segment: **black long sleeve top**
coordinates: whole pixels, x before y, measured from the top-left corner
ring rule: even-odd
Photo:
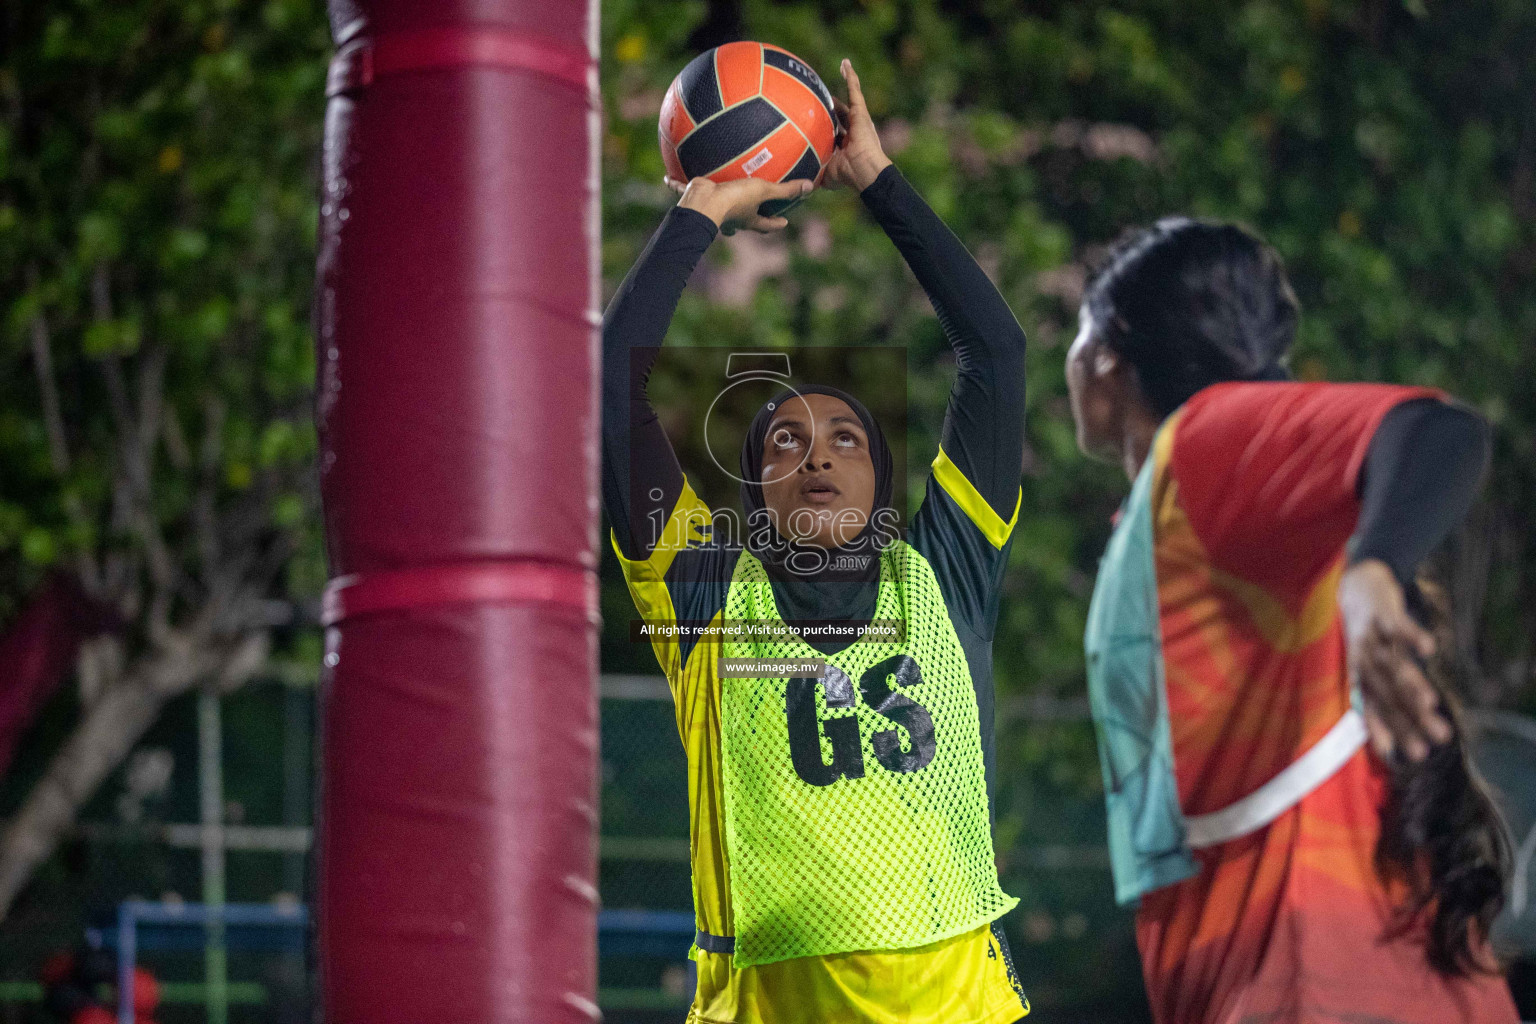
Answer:
[[[960,241],[892,165],[860,194],[866,207],[896,245],[927,294],[956,357],[956,378],[945,415],[941,444],[947,456],[999,516],[1009,521],[1016,507],[1023,443],[1025,337],[1009,307]],[[652,541],[644,525],[670,513],[683,487],[683,472],[645,391],[646,381],[689,275],[717,234],[711,219],[691,209],[671,210],[609,304],[603,328],[604,503],[625,557],[644,558]]]

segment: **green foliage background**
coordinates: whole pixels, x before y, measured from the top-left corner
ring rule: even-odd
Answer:
[[[1112,907],[1100,863],[1049,864],[1031,850],[1102,843],[1096,760],[1086,725],[1041,716],[1081,698],[1081,630],[1096,560],[1125,484],[1115,468],[1088,464],[1074,449],[1061,368],[1086,267],[1122,228],[1174,211],[1238,219],[1261,231],[1284,255],[1306,312],[1293,367],[1302,378],[1379,379],[1442,386],[1477,406],[1496,427],[1495,467],[1485,500],[1442,559],[1460,620],[1472,702],[1532,710],[1536,599],[1536,61],[1536,8],[1526,0],[1126,0],[1120,3],[989,0],[605,0],[602,10],[604,277],[609,295],[670,203],[654,133],[662,90],[694,52],[736,37],[774,41],[811,63],[838,92],[837,60],[852,57],[895,161],[981,259],[1029,332],[1029,419],[1023,502],[996,646],[998,687],[1022,709],[1004,730],[1000,841],[1009,888],[1026,901],[1009,925],[1036,1006],[1095,1019],[1136,1019],[1139,981],[1126,915]],[[119,443],[102,369],[115,361],[131,375],[152,342],[168,361],[166,399],[187,439],[216,433],[221,501],[255,509],[255,528],[291,533],[297,553],[275,596],[303,604],[314,599],[324,575],[311,493],[313,361],[307,319],[313,264],[317,154],[327,42],[321,5],[287,0],[51,0],[0,11],[0,621],[9,616],[50,566],[141,544],[109,508]],[[893,248],[848,194],[817,194],[795,214],[784,249],[721,242],[682,303],[669,342],[677,345],[906,347],[909,508],[919,496],[951,380],[943,337]],[[605,832],[684,835],[680,754],[665,725],[605,709]],[[157,452],[155,513],[178,560],[197,572],[193,498],[203,467],[177,463],[174,439],[148,439]],[[610,905],[687,905],[686,874],[605,860],[603,894]],[[52,458],[36,377],[32,328],[41,313],[50,326],[72,459],[63,473]],[[627,641],[630,607],[610,561],[604,565],[605,670],[655,672],[649,650]],[[0,792],[10,809],[75,714],[67,694],[50,711]],[[58,864],[59,886],[119,895],[141,883]],[[282,638],[284,656],[313,663],[314,633],[300,629]],[[190,786],[190,758],[178,757],[177,786]],[[254,766],[228,784],[261,788]],[[89,529],[70,515],[71,502],[92,510]],[[95,289],[105,266],[109,303]]]
[[[164,426],[139,442],[150,450],[154,513],[176,555],[195,565],[199,556],[190,536],[195,492],[205,470],[221,481],[220,499],[254,495],[265,526],[305,534],[307,558],[296,564],[298,589],[313,591],[324,578],[305,491],[315,448],[308,412],[314,360],[308,325],[316,221],[314,184],[328,38],[312,4],[276,1],[255,6],[218,2],[108,4],[65,0],[39,5],[7,5],[0,88],[0,295],[4,301],[0,386],[0,615],[8,614],[45,568],[83,552],[128,550],[136,541],[119,510],[111,509],[113,474],[121,471],[122,411],[114,408],[109,376],[121,376],[129,413],[138,407],[140,374],[152,359],[165,359]],[[61,474],[50,456],[31,334],[40,317],[50,333],[70,467]],[[70,522],[70,501],[87,509],[87,526]],[[206,442],[213,455],[206,467],[200,457]]]

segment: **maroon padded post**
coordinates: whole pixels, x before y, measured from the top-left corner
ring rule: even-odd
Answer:
[[[493,1024],[596,1021],[596,596],[599,421],[595,0],[330,0],[336,55],[328,81],[316,311],[321,485],[332,578],[325,600],[326,645],[317,887],[320,963],[326,1018],[339,1024]]]

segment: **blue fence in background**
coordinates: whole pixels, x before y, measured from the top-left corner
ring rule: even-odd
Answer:
[[[153,951],[189,952],[204,949],[204,931],[211,922],[223,923],[225,949],[303,953],[308,940],[309,914],[307,906],[234,903],[211,908],[201,903],[126,901],[118,906],[115,926],[86,928],[86,942],[94,948],[116,951],[119,992],[131,990],[133,972],[140,952]],[[685,959],[694,938],[694,915],[688,911],[610,910],[598,914],[599,955],[661,957],[680,960]],[[118,1024],[135,1024],[135,1015],[129,999],[118,1009]]]

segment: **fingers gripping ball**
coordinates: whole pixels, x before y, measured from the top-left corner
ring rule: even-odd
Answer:
[[[661,108],[659,128],[660,148],[669,176],[681,182],[701,175],[720,182],[751,176],[775,182],[802,179],[818,182],[835,145],[838,125],[830,92],[812,68],[780,47],[745,41],[728,43],[699,55],[684,68],[668,89]],[[758,210],[764,216],[780,216],[800,200],[790,199],[765,202]]]

